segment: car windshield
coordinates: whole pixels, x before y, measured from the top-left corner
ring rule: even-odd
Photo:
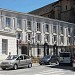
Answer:
[[[60,53],[60,57],[70,57],[70,53]]]
[[[47,59],[51,57],[49,55],[44,57],[43,58],[43,59]]]
[[[17,55],[11,55],[7,57],[6,60],[13,60],[19,56]]]

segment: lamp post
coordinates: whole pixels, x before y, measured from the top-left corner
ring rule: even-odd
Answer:
[[[63,52],[62,46],[63,48],[63,43],[61,41],[61,52]]]
[[[18,39],[17,41],[17,56],[18,54]]]
[[[30,40],[28,40],[27,49],[27,55],[29,55],[30,45]]]
[[[53,55],[57,55],[57,45],[55,40],[53,47]]]
[[[39,43],[41,42],[37,41],[37,53],[39,58],[40,51],[38,50],[40,50],[39,47]]]

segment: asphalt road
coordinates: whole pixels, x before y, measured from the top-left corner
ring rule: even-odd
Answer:
[[[24,67],[26,68],[22,68],[15,70],[4,70],[0,69],[0,75],[75,75],[75,71],[73,71],[73,68],[69,66],[59,66],[54,64],[50,65],[44,65],[40,66],[39,64],[33,64],[33,67],[32,68],[28,68]]]

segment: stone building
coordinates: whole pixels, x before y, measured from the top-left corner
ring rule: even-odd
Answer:
[[[65,21],[73,23],[75,23],[75,0],[59,0],[55,2],[47,5],[41,8],[39,8],[28,13],[32,14],[46,17],[56,19]]]
[[[75,44],[74,36],[75,32],[74,33],[75,28],[75,24],[63,21],[52,19],[44,17],[28,14],[20,12],[13,11],[4,9],[0,9],[0,56],[1,54],[0,59],[2,55],[5,56],[9,54],[10,51],[12,55],[13,54],[26,54],[30,56],[38,57],[39,56],[41,57],[49,54],[51,55],[53,54],[58,55],[60,51],[64,51],[65,47],[67,46],[69,49],[69,45],[70,46]],[[73,49],[70,51],[74,52]]]

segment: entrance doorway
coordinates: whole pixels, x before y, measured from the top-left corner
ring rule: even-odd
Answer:
[[[21,54],[26,54],[27,56],[27,47],[26,46],[22,46],[21,49]]]

